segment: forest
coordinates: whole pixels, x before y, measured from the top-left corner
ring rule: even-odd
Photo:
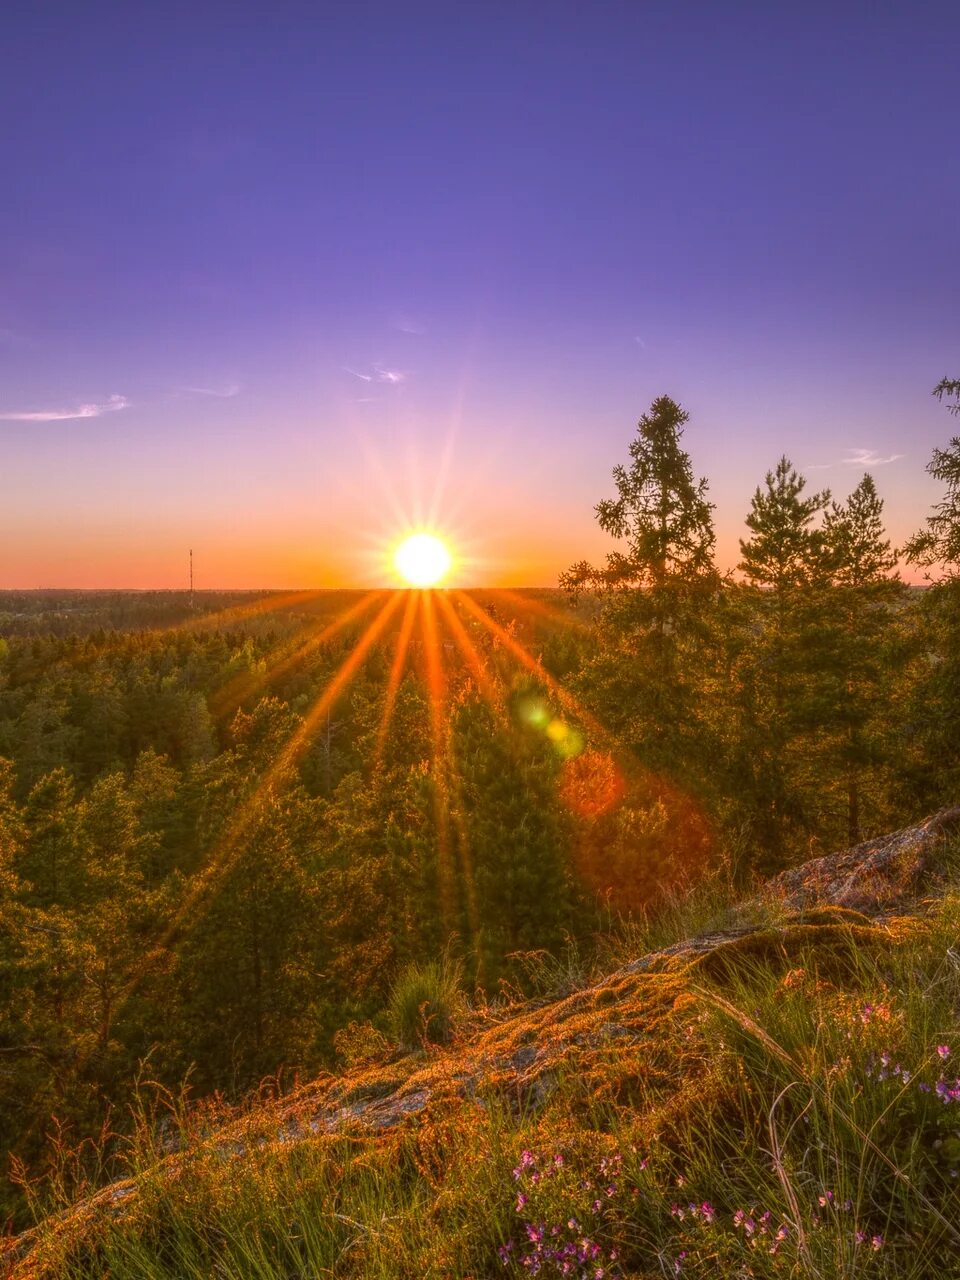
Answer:
[[[960,777],[960,437],[935,452],[928,467],[945,494],[904,547],[894,548],[885,532],[882,494],[869,473],[847,495],[815,490],[785,456],[757,481],[735,574],[717,572],[710,491],[684,447],[685,411],[664,395],[643,416],[595,517],[618,547],[602,565],[573,564],[554,590],[249,593],[0,593],[0,1141],[8,1153],[0,1214],[16,1226],[26,1222],[24,1190],[47,1171],[52,1147],[123,1128],[126,1103],[141,1082],[235,1101],[258,1087],[278,1092],[347,1058],[359,1037],[381,1033],[392,984],[410,962],[456,962],[475,1002],[525,990],[530,957],[590,948],[626,921],[648,918],[689,883],[717,878],[742,888],[782,868],[895,828],[957,800]],[[960,408],[960,383],[945,380],[936,390],[949,412]]]

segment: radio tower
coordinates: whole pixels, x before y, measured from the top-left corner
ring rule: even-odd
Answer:
[[[189,551],[189,567],[190,601],[190,608],[192,609],[194,605],[194,591],[193,568],[193,558],[192,547]]]

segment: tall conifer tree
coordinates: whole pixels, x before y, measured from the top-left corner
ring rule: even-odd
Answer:
[[[708,651],[708,613],[720,583],[713,561],[715,538],[706,479],[695,480],[689,455],[680,443],[689,414],[668,396],[660,396],[640,420],[629,449],[630,465],[618,465],[612,472],[618,496],[601,501],[595,509],[599,526],[627,546],[608,555],[603,567],[579,562],[561,576],[560,585],[574,594],[589,588],[604,596],[600,627],[601,646],[583,678],[608,723],[616,724],[626,741],[651,763],[680,770],[703,747],[698,725],[697,696]]]
[[[824,532],[826,558],[832,586],[823,625],[829,636],[820,686],[822,711],[820,721],[831,738],[837,769],[831,771],[823,760],[824,785],[832,772],[838,772],[845,801],[845,830],[835,833],[853,846],[861,840],[864,803],[867,799],[872,816],[882,812],[878,787],[872,786],[868,797],[864,796],[864,783],[877,779],[889,752],[889,729],[882,711],[889,703],[888,647],[892,642],[892,606],[903,590],[899,579],[890,575],[897,562],[883,524],[883,505],[871,476],[866,474],[843,505],[833,502],[825,515]]]
[[[826,578],[825,538],[817,522],[831,495],[826,491],[805,495],[806,481],[784,455],[755,492],[745,521],[751,537],[741,540],[740,570],[746,580],[748,592],[734,686],[736,737],[731,784],[739,793],[746,832],[766,850],[757,859],[765,870],[785,860],[789,828],[802,826],[806,820],[795,758],[811,718],[809,678],[818,664],[817,646],[808,642],[816,636],[819,590]]]
[[[925,527],[910,537],[903,550],[906,560],[928,571],[931,588],[921,599],[919,610],[923,636],[924,658],[913,692],[916,722],[925,778],[934,784],[932,795],[954,790],[960,781],[960,436],[954,436],[945,449],[935,448],[926,471],[945,485],[945,493],[926,520]],[[934,390],[935,396],[955,399],[947,406],[952,413],[960,414],[960,379],[944,379]],[[923,800],[929,800],[924,787]]]

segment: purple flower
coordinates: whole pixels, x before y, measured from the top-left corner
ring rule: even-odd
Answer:
[[[950,1053],[950,1047],[944,1044],[936,1046],[936,1051],[941,1060],[946,1059]]]
[[[526,1205],[528,1201],[527,1195],[522,1192],[518,1194],[516,1204],[516,1211],[519,1213]]]
[[[884,1243],[882,1235],[873,1235],[871,1239],[871,1246],[874,1251],[878,1251],[882,1248]]]

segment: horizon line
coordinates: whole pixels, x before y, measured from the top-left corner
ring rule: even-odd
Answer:
[[[299,586],[295,587],[238,586],[196,587],[126,586],[81,587],[77,586],[38,586],[32,587],[0,586],[0,594],[12,593],[77,592],[95,593],[102,592],[136,593],[151,592],[188,595],[215,592],[233,592],[306,593],[352,591],[358,592],[427,590],[442,591],[507,590],[516,591],[549,589],[564,590],[556,584],[532,584],[502,586],[490,585],[417,587],[401,585],[378,586],[348,585],[320,587]]]

